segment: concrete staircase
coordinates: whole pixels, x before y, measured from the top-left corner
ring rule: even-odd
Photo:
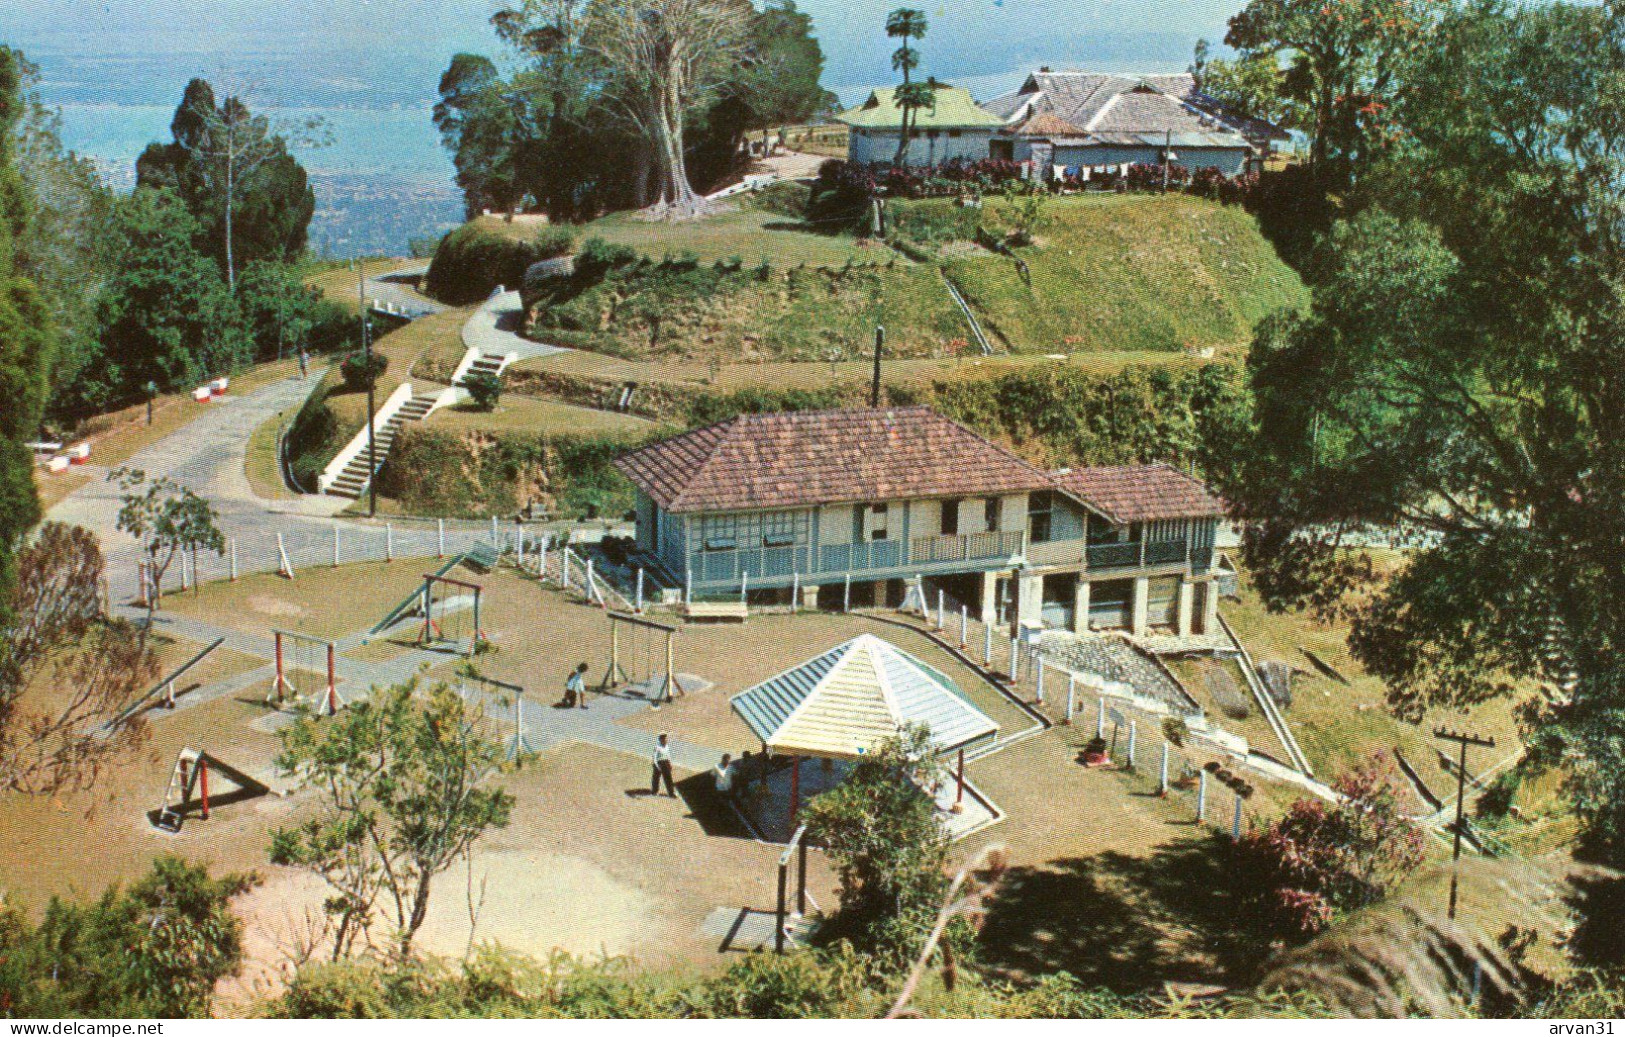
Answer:
[[[422,420],[436,404],[437,394],[419,395],[414,394],[380,426],[376,433],[376,453],[379,466],[383,464],[403,424]],[[344,466],[326,489],[328,494],[357,500],[365,490],[376,472],[368,469],[368,451],[365,444],[366,429],[362,430],[362,447]]]

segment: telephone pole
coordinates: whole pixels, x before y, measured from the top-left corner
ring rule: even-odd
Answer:
[[[1462,732],[1454,732],[1444,728],[1436,728],[1433,736],[1443,741],[1458,743],[1459,749],[1457,764],[1458,789],[1452,860],[1452,873],[1449,898],[1448,917],[1453,921],[1456,917],[1458,898],[1459,864],[1463,834],[1466,823],[1464,813],[1464,800],[1466,769],[1466,755],[1468,746],[1492,748],[1496,745],[1494,737],[1486,738]]]
[[[367,443],[369,475],[367,484],[368,494],[368,516],[376,516],[376,479],[378,471],[375,435],[375,380],[373,372],[369,319],[365,289],[364,258],[358,257],[357,263],[361,329],[365,370],[367,374]]]

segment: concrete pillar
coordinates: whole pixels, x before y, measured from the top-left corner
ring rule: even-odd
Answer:
[[[1210,580],[1203,582],[1202,592],[1203,602],[1201,628],[1200,633],[1210,636],[1219,634],[1218,606],[1219,596],[1216,583]]]
[[[820,586],[804,584],[800,586],[801,607],[806,610],[816,610],[818,605],[818,597]]]
[[[1074,611],[1074,632],[1081,635],[1089,633],[1089,612],[1091,595],[1090,582],[1080,573],[1075,588]]]
[[[999,574],[995,572],[983,572],[981,578],[980,620],[985,626],[993,626],[997,621],[997,586]]]
[[[1136,637],[1143,637],[1147,635],[1149,626],[1148,619],[1149,577],[1141,576],[1133,579],[1131,626],[1131,633]]]
[[[1017,618],[1019,623],[1037,625],[1042,623],[1042,605],[1043,577],[1039,575],[1022,574],[1017,581]]]
[[[1180,638],[1187,638],[1193,635],[1193,613],[1195,590],[1195,584],[1187,578],[1182,577],[1177,590],[1177,633]]]

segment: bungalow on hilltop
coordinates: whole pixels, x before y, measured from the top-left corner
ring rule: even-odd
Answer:
[[[953,160],[974,161],[988,158],[990,140],[1003,124],[1001,119],[978,106],[966,90],[936,83],[932,106],[915,109],[912,118],[913,128],[907,164],[913,166],[932,166]],[[901,133],[903,110],[896,102],[894,88],[875,89],[864,103],[835,117],[849,127],[848,160],[857,164],[890,163],[895,159]]]
[[[1230,177],[1261,168],[1275,141],[1286,139],[1284,131],[1264,121],[1243,116],[1200,92],[1192,74],[1122,75],[1043,68],[1029,76],[1018,90],[984,103],[983,108],[1000,118],[1005,125],[990,142],[990,156],[1032,164],[1037,168],[1086,176],[1088,171],[1138,164],[1158,165],[1166,161],[1192,169],[1213,168]]]
[[[650,562],[693,599],[750,597],[752,601],[785,603],[797,589],[806,607],[900,605],[908,581],[917,577],[968,606],[983,622],[1069,629],[1124,629],[1141,636],[1160,626],[1184,637],[1216,631],[1215,538],[1224,505],[1194,479],[1163,463],[1045,472],[984,437],[923,407],[743,415],[630,452],[615,463],[637,488],[637,546]]]

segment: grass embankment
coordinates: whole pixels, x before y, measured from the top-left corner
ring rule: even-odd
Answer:
[[[1299,613],[1271,613],[1244,580],[1240,601],[1225,601],[1221,611],[1256,662],[1279,661],[1294,667],[1291,704],[1282,712],[1319,778],[1326,779],[1352,769],[1380,753],[1400,752],[1436,796],[1453,803],[1456,781],[1454,770],[1445,768],[1438,751],[1447,747],[1432,736],[1437,726],[1495,738],[1496,748],[1471,751],[1467,771],[1473,777],[1494,769],[1498,774],[1521,753],[1522,743],[1515,714],[1516,700],[1499,699],[1468,709],[1431,708],[1416,725],[1397,718],[1387,707],[1386,686],[1351,657],[1348,647],[1348,627],[1343,624],[1320,624]],[[1549,774],[1521,782],[1513,801],[1526,820],[1491,821],[1491,827],[1502,838],[1529,852],[1557,843],[1574,830],[1558,794],[1561,775]],[[1338,677],[1326,675],[1315,664],[1309,653],[1334,670]],[[1525,695],[1539,694],[1530,687]]]
[[[886,326],[888,354],[895,357],[941,357],[968,350],[971,333],[935,271],[880,254],[865,265],[834,269],[748,267],[684,260],[633,263],[597,274],[583,274],[546,286],[535,299],[531,337],[627,359],[714,363],[850,361],[870,353],[876,325]]]
[[[1247,345],[1256,322],[1276,309],[1303,306],[1307,293],[1297,275],[1281,261],[1245,210],[1189,196],[1101,195],[1052,199],[1046,204],[1034,244],[1013,250],[1029,267],[1030,283],[1024,280],[1012,259],[970,244],[977,220],[947,201],[894,202],[900,229],[929,242],[988,332],[1014,351],[1073,353],[1110,350],[1174,351],[1212,349],[1237,353]],[[990,198],[980,213],[980,222],[998,234],[1010,228],[1004,204]]]

